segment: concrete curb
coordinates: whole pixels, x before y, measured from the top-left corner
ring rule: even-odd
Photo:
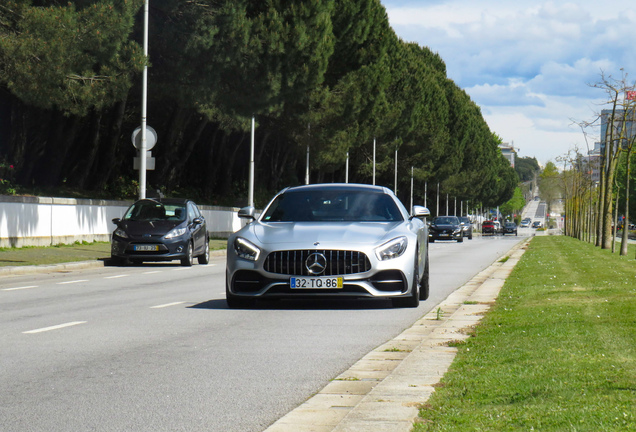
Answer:
[[[61,272],[92,268],[106,267],[106,260],[91,260],[89,261],[82,261],[61,263],[57,264],[37,265],[14,266],[0,267],[0,276],[17,275],[25,275],[55,272]],[[210,257],[221,257],[226,255],[226,249],[222,250],[218,250],[210,251]]]
[[[457,349],[449,346],[450,342],[469,338],[467,330],[478,324],[496,299],[507,278],[525,251],[531,237],[520,242],[503,257],[471,279],[409,328],[392,340],[380,346],[362,358],[349,369],[329,383],[317,394],[267,428],[265,432],[409,432],[418,418],[419,407],[426,402],[454,359]]]

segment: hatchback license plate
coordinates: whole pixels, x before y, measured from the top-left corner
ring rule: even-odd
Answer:
[[[134,248],[135,251],[157,251],[159,250],[157,245],[135,245]]]
[[[339,289],[343,288],[343,277],[291,277],[290,280],[290,287],[293,289]]]

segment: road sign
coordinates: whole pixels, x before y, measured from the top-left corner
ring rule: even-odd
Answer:
[[[150,126],[146,126],[146,150],[150,150],[153,149],[157,141],[157,134],[155,130]],[[137,127],[132,134],[132,143],[137,150],[141,149],[141,127]]]

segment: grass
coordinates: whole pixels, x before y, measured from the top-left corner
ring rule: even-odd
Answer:
[[[81,261],[96,260],[102,260],[110,257],[110,243],[106,242],[80,243],[78,242],[71,245],[60,245],[44,247],[0,248],[0,267],[13,266],[42,265]],[[227,243],[226,239],[210,239],[210,250],[220,250],[225,249]]]
[[[533,239],[527,251],[506,282],[496,303],[468,340],[458,344],[458,354],[453,364],[428,402],[420,411],[420,420],[414,427],[413,431],[636,431],[636,265],[633,246],[628,257],[623,257],[568,237],[558,236],[540,236]]]

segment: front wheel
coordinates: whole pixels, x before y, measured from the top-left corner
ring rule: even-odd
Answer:
[[[430,287],[429,280],[429,258],[427,253],[425,261],[424,275],[421,281],[419,296],[419,300],[427,300],[429,296]]]
[[[409,308],[415,308],[419,306],[420,298],[420,284],[418,267],[417,258],[416,254],[414,269],[413,280],[413,284],[410,295],[406,297],[396,298],[392,299],[392,303],[394,307]]]
[[[193,245],[191,241],[189,241],[187,247],[186,256],[181,259],[181,265],[183,266],[190,267],[193,265],[194,259],[194,255]]]
[[[198,263],[201,264],[205,265],[209,263],[210,251],[209,245],[209,241],[206,237],[205,244],[204,253],[201,255],[197,257]]]

